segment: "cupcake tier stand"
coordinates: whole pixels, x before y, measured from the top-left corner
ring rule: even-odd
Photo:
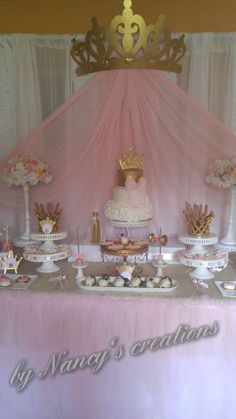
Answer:
[[[57,233],[52,233],[48,234],[40,233],[32,233],[31,238],[39,242],[43,241],[42,245],[35,246],[31,246],[25,249],[23,256],[26,261],[37,263],[43,263],[35,269],[39,272],[46,273],[57,272],[60,268],[53,262],[62,260],[68,257],[68,249],[67,245],[56,245],[53,241],[61,240],[67,237],[67,232],[59,232]]]
[[[36,271],[43,273],[51,273],[57,271],[61,269],[53,262],[62,260],[68,257],[68,251],[67,246],[63,246],[58,246],[54,253],[48,253],[43,252],[43,254],[41,248],[36,246],[34,251],[30,251],[26,250],[23,255],[24,259],[30,262],[38,263],[43,262],[40,266],[36,268]]]
[[[178,238],[180,242],[191,247],[188,251],[189,253],[196,254],[206,253],[205,245],[206,246],[212,246],[218,243],[218,236],[214,234],[209,234],[208,236],[202,237],[197,237],[189,235],[180,235]]]
[[[188,246],[188,250],[179,252],[179,258],[180,262],[187,266],[194,268],[190,273],[190,277],[202,280],[205,279],[210,279],[214,277],[214,274],[209,270],[219,269],[223,268],[227,265],[228,261],[228,254],[224,252],[220,252],[214,249],[208,250],[210,246],[215,246],[218,242],[218,236],[214,234],[210,234],[207,236],[201,237],[197,237],[189,235],[180,235],[178,240]]]
[[[201,280],[214,278],[214,274],[208,269],[224,268],[227,264],[228,260],[228,254],[226,253],[222,253],[222,257],[217,257],[217,252],[215,252],[215,258],[213,254],[211,258],[212,259],[205,259],[207,258],[203,254],[196,259],[193,255],[192,259],[186,256],[184,252],[180,252],[180,256],[179,258],[180,262],[187,266],[194,268],[189,274],[191,278],[195,278]]]
[[[46,251],[49,249],[54,249],[58,246],[53,242],[56,241],[61,240],[66,238],[67,237],[67,233],[65,232],[59,232],[55,233],[46,234],[42,233],[32,233],[31,235],[31,239],[35,241],[42,242],[44,243],[39,247],[42,249]]]

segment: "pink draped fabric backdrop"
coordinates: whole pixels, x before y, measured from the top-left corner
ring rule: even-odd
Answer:
[[[205,181],[209,163],[218,158],[234,157],[236,153],[236,138],[215,119],[182,91],[156,71],[144,70],[117,70],[96,75],[71,98],[26,138],[22,140],[0,164],[0,169],[4,168],[8,159],[16,154],[34,153],[48,164],[54,176],[54,182],[48,186],[33,186],[30,191],[31,209],[34,202],[58,202],[64,207],[63,228],[68,231],[70,241],[75,243],[77,227],[81,238],[87,235],[92,211],[99,211],[105,236],[114,235],[114,230],[103,216],[105,202],[112,197],[112,189],[117,183],[118,158],[132,147],[134,151],[145,155],[144,172],[154,210],[153,219],[148,228],[139,234],[144,235],[158,231],[160,226],[169,237],[174,237],[186,230],[182,212],[185,201],[207,204],[215,211],[216,217],[212,225],[212,232],[223,233],[226,191],[215,189]],[[1,181],[0,191],[1,219],[11,225],[18,233],[23,231],[23,202],[21,188],[8,189]],[[32,216],[32,221],[36,226],[36,221]]]

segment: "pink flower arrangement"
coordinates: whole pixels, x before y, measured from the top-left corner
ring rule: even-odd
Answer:
[[[231,186],[232,185],[236,185],[236,158],[235,158],[231,160],[217,160],[209,166],[209,173],[206,179],[207,182],[211,184],[220,188],[220,187],[227,188]]]
[[[38,183],[42,183],[49,184],[53,179],[53,178],[46,165],[35,156],[33,155],[19,155],[9,160],[7,165],[3,172],[2,178],[6,183],[8,187],[15,186],[22,186],[27,184],[32,185],[37,185]]]

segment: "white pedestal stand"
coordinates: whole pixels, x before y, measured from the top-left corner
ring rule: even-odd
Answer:
[[[25,248],[29,246],[36,245],[38,244],[38,241],[29,239],[30,240],[18,238],[13,238],[13,243],[16,247]]]
[[[24,207],[25,213],[24,218],[25,216],[25,231],[20,237],[20,239],[27,240],[31,239],[30,238],[30,223],[29,204],[29,184],[25,183],[27,184],[23,185],[24,203]]]
[[[228,261],[228,253],[218,252],[213,250],[209,251],[204,246],[212,246],[218,242],[218,237],[213,234],[208,235],[210,236],[202,237],[196,237],[187,235],[183,235],[179,236],[179,240],[184,244],[192,246],[191,248],[185,251],[181,251],[179,254],[179,258],[180,262],[187,266],[191,267],[195,269],[189,273],[191,278],[195,278],[201,280],[214,278],[214,274],[208,269],[222,268],[226,266]]]
[[[143,220],[135,222],[120,221],[114,220],[109,220],[111,225],[115,227],[126,229],[127,235],[127,237],[131,239],[131,231],[134,229],[139,228],[143,228],[147,226],[150,223],[151,219],[152,218],[144,220]]]
[[[53,262],[57,261],[62,260],[68,257],[68,250],[67,245],[56,245],[53,241],[61,240],[67,237],[67,232],[59,232],[57,233],[44,234],[42,233],[32,233],[31,236],[33,240],[44,241],[44,243],[40,246],[34,246],[31,248],[26,249],[23,255],[24,259],[31,262],[43,262],[36,270],[42,273],[50,273],[58,271],[60,268]]]
[[[232,246],[236,246],[236,185],[231,185],[230,190],[228,206],[228,222],[226,236],[222,239],[220,240],[222,244]]]
[[[218,236],[214,234],[209,234],[208,236],[202,237],[197,237],[189,235],[180,235],[178,238],[180,242],[191,247],[188,249],[188,253],[195,254],[204,254],[208,251],[205,248],[205,246],[212,246],[218,243]]]
[[[24,200],[24,215],[25,231],[20,237],[12,239],[15,246],[24,248],[31,245],[36,244],[37,242],[31,239],[30,230],[30,223],[29,202],[29,185],[27,182],[26,184],[22,186],[23,190]]]
[[[42,249],[46,251],[52,249],[56,249],[57,247],[57,245],[53,242],[55,241],[62,240],[66,238],[67,237],[67,233],[65,232],[59,232],[55,233],[46,234],[42,233],[31,233],[31,238],[33,241],[42,242],[44,243],[39,247]]]
[[[166,268],[167,266],[167,264],[159,264],[157,260],[157,262],[153,261],[150,263],[155,267],[157,268],[157,273],[155,279],[154,277],[154,282],[159,282],[161,276],[162,277],[163,275],[163,268]]]
[[[76,269],[77,269],[77,274],[75,278],[76,280],[76,284],[79,285],[79,281],[80,282],[83,277],[84,279],[83,269],[87,267],[88,265],[86,264],[81,266],[77,266],[74,264],[71,266]]]
[[[144,220],[135,222],[120,221],[114,220],[110,220],[110,223],[115,227],[126,228],[127,230],[137,228],[141,228],[145,227],[150,223],[151,219],[152,218]]]

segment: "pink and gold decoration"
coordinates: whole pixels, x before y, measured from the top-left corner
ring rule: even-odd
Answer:
[[[210,163],[209,169],[209,173],[206,179],[207,182],[212,184],[214,186],[219,187],[228,188],[232,185],[236,185],[236,158],[231,159],[233,160],[217,160],[211,164]]]
[[[196,203],[192,205],[188,202],[186,202],[185,205],[186,209],[183,212],[187,220],[188,234],[191,235],[199,237],[205,236],[209,235],[209,227],[212,220],[215,216],[213,211],[208,212],[208,205],[205,205],[203,210],[203,206],[201,203],[200,205],[196,204]]]
[[[9,160],[4,170],[2,178],[6,183],[8,187],[15,186],[20,186],[29,185],[33,186],[39,183],[43,183],[47,184],[51,183],[53,178],[46,165],[46,164],[41,161],[34,155],[19,155]]]
[[[44,204],[35,202],[34,205],[33,211],[37,218],[38,219],[39,231],[44,233],[49,234],[52,232],[54,233],[59,231],[59,226],[61,217],[63,212],[63,209],[58,202],[55,206],[54,204],[50,202],[45,205]],[[46,229],[49,230],[50,228],[50,231],[46,231]]]

